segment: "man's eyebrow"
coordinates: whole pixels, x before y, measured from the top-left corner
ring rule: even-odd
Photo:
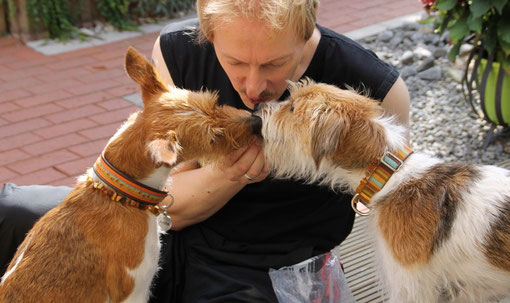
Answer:
[[[263,63],[260,64],[262,65],[269,64],[275,61],[277,61],[290,58],[293,55],[291,54],[288,54],[275,58]],[[244,63],[243,61],[236,58],[227,54],[223,54],[226,58],[237,61],[243,63]]]

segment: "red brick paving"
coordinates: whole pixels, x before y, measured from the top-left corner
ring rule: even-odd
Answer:
[[[123,71],[123,57],[127,46],[132,45],[149,58],[157,32],[138,37],[51,56],[43,55],[11,38],[0,38],[0,183],[13,182],[20,185],[35,184],[73,185],[76,177],[84,173],[100,153],[106,143],[124,119],[138,108],[120,97],[137,92],[137,87]],[[340,32],[347,32],[380,22],[421,11],[420,0],[321,0],[319,12],[319,23]]]

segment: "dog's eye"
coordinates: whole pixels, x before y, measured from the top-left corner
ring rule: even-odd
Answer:
[[[294,105],[291,105],[290,107],[290,111],[293,112],[294,110]]]

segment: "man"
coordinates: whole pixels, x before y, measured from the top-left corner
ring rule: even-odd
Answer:
[[[195,163],[190,163],[175,174],[171,192],[176,201],[168,210],[175,223],[173,232],[167,235],[166,243],[171,243],[162,257],[165,261],[178,259],[179,270],[175,272],[163,270],[157,282],[155,302],[183,301],[190,302],[276,302],[267,270],[297,263],[311,257],[328,251],[345,239],[352,227],[354,216],[349,203],[351,196],[335,194],[328,189],[293,181],[275,180],[268,176],[270,170],[264,163],[263,147],[258,139],[252,145],[233,154],[220,166],[211,165],[200,167]],[[240,108],[252,109],[259,103],[284,98],[288,80],[297,81],[305,76],[317,81],[367,90],[373,98],[382,100],[382,105],[389,114],[395,114],[401,123],[408,125],[409,96],[406,86],[395,70],[356,43],[329,30],[315,25],[318,0],[261,0],[257,1],[211,0],[198,0],[197,7],[199,20],[191,20],[167,26],[155,43],[152,59],[161,76],[168,84],[192,90],[218,90],[220,103]]]

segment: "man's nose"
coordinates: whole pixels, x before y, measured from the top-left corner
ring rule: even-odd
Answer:
[[[252,68],[246,78],[246,93],[249,98],[254,99],[258,98],[259,96],[265,88],[264,80],[259,71],[258,68]]]

